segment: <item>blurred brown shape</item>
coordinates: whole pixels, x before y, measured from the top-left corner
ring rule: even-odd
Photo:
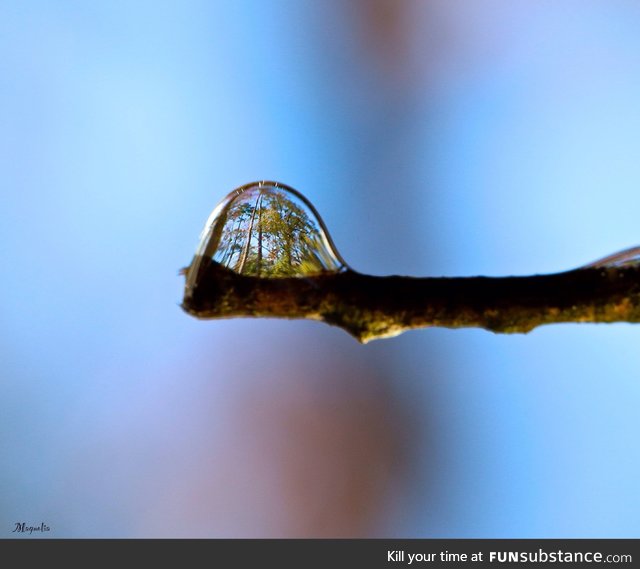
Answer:
[[[359,30],[366,54],[362,60],[376,66],[381,72],[381,79],[389,87],[399,88],[401,93],[406,88],[413,89],[407,84],[428,78],[436,59],[442,55],[443,46],[448,44],[449,27],[441,7],[435,4],[405,0],[357,0],[351,5],[354,12],[354,29]],[[415,29],[413,22],[417,19],[423,24],[419,31]],[[417,12],[427,12],[431,17],[425,18]],[[425,21],[431,25],[425,26]]]
[[[269,458],[278,467],[277,485],[282,507],[279,527],[272,528],[275,533],[291,537],[365,537],[374,532],[381,519],[386,501],[395,484],[402,486],[401,480],[405,462],[400,433],[402,421],[389,406],[389,402],[379,389],[366,389],[365,384],[372,378],[361,378],[359,389],[351,391],[339,388],[312,392],[302,385],[277,398],[269,398],[267,394],[254,400],[249,428],[260,435],[261,443],[270,449]],[[329,380],[335,387],[336,379]]]
[[[395,0],[357,0],[356,9],[363,22],[363,36],[370,54],[374,60],[378,61],[387,71],[393,72],[401,67],[406,59],[409,47],[407,30],[410,14],[410,3],[402,2]]]

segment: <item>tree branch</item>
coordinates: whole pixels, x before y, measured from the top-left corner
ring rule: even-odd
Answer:
[[[640,268],[636,266],[610,267],[588,267],[554,274],[513,277],[418,278],[398,276],[381,277],[364,275],[352,270],[304,278],[263,278],[239,275],[206,257],[196,257],[185,273],[195,266],[198,274],[189,279],[181,308],[197,318],[265,317],[313,319],[343,328],[362,343],[378,338],[391,337],[410,329],[434,326],[453,328],[478,327],[501,333],[525,333],[542,324],[576,322],[640,322]]]

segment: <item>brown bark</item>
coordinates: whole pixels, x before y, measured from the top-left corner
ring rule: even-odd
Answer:
[[[362,343],[378,338],[391,337],[410,329],[433,326],[453,328],[478,327],[501,333],[525,333],[542,324],[577,322],[640,322],[640,268],[584,268],[554,274],[513,277],[455,277],[418,278],[398,276],[381,277],[364,275],[351,270],[305,278],[262,278],[242,276],[206,258],[201,258],[200,263],[194,286],[186,289],[182,309],[198,318],[264,317],[313,319],[343,328]]]

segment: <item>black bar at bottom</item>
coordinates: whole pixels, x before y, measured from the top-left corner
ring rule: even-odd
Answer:
[[[158,561],[165,566],[247,568],[255,567],[302,568],[376,568],[395,569],[437,567],[455,567],[560,566],[564,567],[579,566],[618,565],[633,567],[640,566],[640,539],[363,539],[82,539],[25,539],[0,540],[0,552],[16,554],[21,563],[32,562],[49,563],[54,560],[65,562],[77,559],[90,566],[94,560],[109,563],[122,563],[128,560],[144,559],[145,566]]]

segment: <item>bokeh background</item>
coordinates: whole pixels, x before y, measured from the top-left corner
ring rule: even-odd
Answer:
[[[0,305],[0,537],[14,537],[15,522],[50,526],[48,537],[634,537],[640,533],[640,358],[640,328],[630,325],[556,325],[511,337],[478,330],[424,329],[362,346],[340,330],[314,322],[266,320],[197,321],[180,310],[183,281],[177,271],[190,262],[203,224],[216,203],[234,187],[259,179],[276,179],[302,191],[320,211],[346,261],[361,272],[433,276],[530,274],[571,268],[640,242],[640,6],[634,1],[511,0],[187,1],[0,2],[0,234],[2,298]]]

